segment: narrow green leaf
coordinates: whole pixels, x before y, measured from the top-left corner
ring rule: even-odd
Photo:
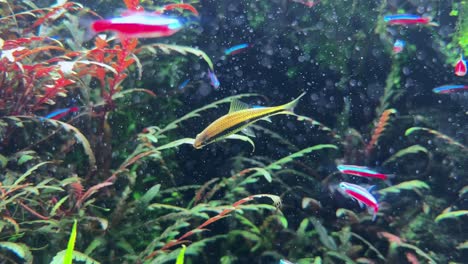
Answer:
[[[430,188],[425,182],[417,180],[411,180],[413,181],[408,181],[392,186],[379,190],[378,193],[383,196],[388,194],[391,193],[400,193],[402,189],[403,190],[412,190],[416,191],[424,189],[429,190]]]
[[[104,244],[105,244],[105,240],[101,237],[97,237],[89,244],[84,253],[86,255],[90,255],[95,249]]]
[[[257,173],[255,174],[259,174],[263,175],[266,180],[270,183],[272,182],[272,177],[269,171],[263,168],[252,168],[253,171],[254,169]]]
[[[19,258],[23,259],[25,263],[32,264],[33,262],[33,257],[27,245],[20,243],[7,242],[3,241],[4,242],[0,242],[0,247],[9,250],[19,257]]]
[[[188,144],[193,145],[194,141],[194,139],[192,138],[185,138],[177,140],[176,140],[162,146],[156,148],[157,152],[158,151],[162,150],[176,147],[183,144]]]
[[[30,155],[22,155],[18,160],[18,162],[17,160],[18,165],[22,165],[28,161],[33,159],[34,157]]]
[[[419,145],[412,145],[412,146],[405,148],[399,151],[386,160],[383,164],[384,165],[395,161],[409,154],[416,154],[420,152],[426,153],[427,155],[428,151],[426,148],[425,148]]]
[[[4,155],[0,154],[0,167],[2,168],[6,167],[7,163],[8,165],[8,160]]]
[[[79,261],[84,263],[85,264],[99,264],[101,263],[84,254],[78,251],[74,250],[73,253],[73,260]],[[63,264],[65,263],[64,260],[66,252],[66,250],[62,250],[55,255],[50,264]]]
[[[458,211],[454,211],[443,213],[439,215],[435,218],[435,222],[437,223],[442,220],[452,218],[459,218],[457,217],[468,215],[468,210],[460,210]]]
[[[77,229],[77,221],[75,218],[74,222],[69,240],[65,254],[63,262],[63,264],[72,264],[74,247],[75,245]]]
[[[185,244],[184,246],[183,244],[182,247],[178,255],[176,260],[176,264],[184,264],[184,259],[186,248]]]
[[[49,161],[45,161],[37,164],[31,168],[29,169],[15,181],[13,185],[17,185],[19,184],[29,176],[36,170],[40,167],[46,164],[53,163]]]
[[[286,217],[282,215],[281,215],[279,216],[278,217],[278,218],[284,229],[287,229],[288,227],[288,221]]]
[[[460,243],[459,246],[458,244],[456,248],[459,250],[466,249],[468,249],[468,241],[464,241],[466,242]]]
[[[250,143],[252,147],[252,152],[256,151],[255,150],[255,145],[254,143],[249,137],[237,134],[234,134],[230,135],[224,138],[227,139],[233,139],[240,140]]]
[[[69,197],[69,195],[68,195],[64,197],[57,202],[52,209],[50,213],[50,217],[52,217],[56,215],[56,212],[60,207]]]
[[[145,206],[150,203],[153,198],[158,194],[161,186],[162,185],[158,184],[150,188],[139,200],[140,203],[144,206]]]
[[[213,63],[206,53],[198,49],[193,48],[191,47],[176,45],[158,43],[150,45],[142,47],[146,48],[150,47],[154,48],[158,48],[164,52],[164,53],[169,54],[171,50],[179,53],[183,55],[190,53],[199,57],[203,58],[210,68],[212,71],[213,69]],[[153,52],[155,50],[147,49]]]

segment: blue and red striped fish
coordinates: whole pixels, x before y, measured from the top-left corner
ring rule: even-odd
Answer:
[[[79,111],[79,107],[73,106],[75,107],[73,107],[58,109],[54,111],[43,117],[44,118],[56,120],[58,120],[67,115],[70,113],[76,112]]]
[[[369,210],[369,211],[373,216],[372,220],[374,221],[379,210],[379,204],[376,198],[366,189],[358,185],[345,182],[341,182],[338,187],[339,187],[340,192],[358,202],[361,206],[362,208],[362,205],[366,205]]]
[[[444,85],[434,88],[433,91],[434,93],[443,94],[449,94],[451,93],[464,91],[468,90],[468,85]]]
[[[356,176],[372,178],[376,178],[384,180],[388,179],[390,175],[388,174],[381,173],[364,166],[348,165],[338,165],[337,167],[340,172],[344,174],[347,174]]]
[[[251,47],[251,45],[246,43],[242,44],[240,44],[233,46],[229,48],[224,51],[225,55],[234,55],[239,53],[250,47]]]
[[[390,15],[384,16],[384,21],[388,23],[388,25],[408,25],[423,24],[427,25],[438,26],[438,24],[434,22],[431,21],[433,20],[429,17],[423,17],[419,15],[407,14],[398,14],[394,15]]]

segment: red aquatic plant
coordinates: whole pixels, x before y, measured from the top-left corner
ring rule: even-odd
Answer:
[[[372,150],[377,143],[380,137],[385,130],[385,129],[389,122],[390,118],[390,116],[397,113],[398,112],[394,109],[386,109],[382,114],[375,128],[370,141],[369,142],[366,147],[366,152],[368,156]]]
[[[140,0],[123,0],[128,10],[137,11],[143,11],[143,7],[140,4]]]

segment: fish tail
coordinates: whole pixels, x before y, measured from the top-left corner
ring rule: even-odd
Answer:
[[[377,215],[377,213],[375,212],[373,212],[372,217],[372,221],[375,222]]]
[[[97,33],[98,32],[94,29],[93,24],[98,20],[93,19],[89,17],[81,17],[79,20],[79,25],[80,27],[85,29],[85,32],[83,37],[83,41],[88,41],[92,39]]]
[[[193,24],[199,24],[200,22],[200,17],[196,15],[192,14],[190,16],[184,17],[179,17],[178,20],[181,25],[186,26]]]
[[[294,109],[297,105],[299,101],[306,93],[307,92],[302,93],[302,94],[292,101],[288,103],[283,105],[282,108],[287,112],[294,113]]]

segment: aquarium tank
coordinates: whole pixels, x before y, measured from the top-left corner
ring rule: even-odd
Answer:
[[[238,264],[292,264],[467,263],[468,257],[468,1],[464,0],[143,0],[0,0],[0,263],[37,263]]]

